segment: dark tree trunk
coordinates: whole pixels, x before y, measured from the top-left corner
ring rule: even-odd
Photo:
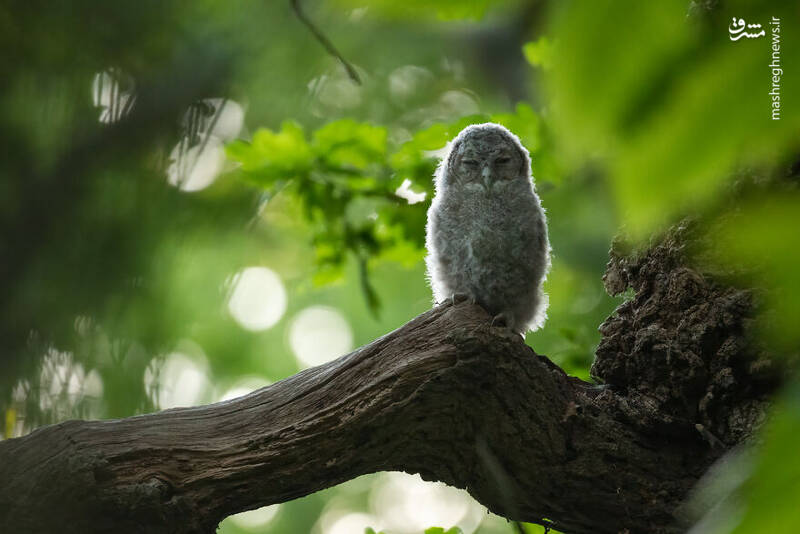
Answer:
[[[558,529],[569,533],[681,532],[687,524],[676,510],[708,466],[733,445],[745,439],[759,425],[768,396],[775,384],[770,362],[747,341],[751,293],[722,286],[687,265],[682,236],[687,230],[678,229],[646,253],[626,258],[613,252],[605,282],[613,293],[632,287],[636,294],[600,327],[604,336],[592,371],[605,385],[592,385],[571,377],[502,327],[492,327],[484,310],[468,303],[435,308],[369,345],[325,365],[308,370],[242,398],[208,406],[172,410],[114,421],[73,421],[42,428],[25,437],[0,442],[0,523],[10,532],[211,533],[222,518],[243,510],[293,499],[365,474],[385,470],[402,470],[464,488],[495,513],[513,519],[551,523]]]

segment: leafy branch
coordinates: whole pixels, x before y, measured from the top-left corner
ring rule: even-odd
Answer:
[[[541,145],[542,133],[541,121],[527,104],[519,104],[513,114],[469,115],[451,123],[435,123],[419,131],[408,141],[395,145],[389,144],[387,127],[345,119],[330,122],[307,135],[302,126],[294,121],[285,121],[277,131],[264,128],[257,130],[250,141],[237,140],[227,146],[228,158],[240,164],[240,177],[272,197],[279,191],[300,201],[304,217],[311,227],[316,266],[315,283],[324,284],[340,279],[349,253],[357,260],[362,290],[370,310],[376,315],[380,308],[379,298],[370,281],[370,267],[376,261],[385,259],[413,265],[423,257],[427,205],[433,193],[433,175],[440,151],[465,125],[481,122],[500,122],[515,131],[535,155]],[[404,183],[406,191],[424,195],[425,202],[413,202],[401,196]]]

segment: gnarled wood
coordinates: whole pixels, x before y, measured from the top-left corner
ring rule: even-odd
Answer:
[[[211,532],[223,517],[245,509],[290,500],[367,473],[384,470],[402,470],[463,487],[497,514],[524,520],[552,519],[561,530],[576,532],[646,531],[656,524],[671,532],[672,511],[707,464],[704,444],[700,438],[665,444],[645,433],[627,416],[648,407],[569,377],[505,329],[489,327],[489,317],[477,306],[465,304],[434,309],[369,345],[328,364],[308,370],[242,398],[203,407],[179,409],[113,421],[73,421],[40,429],[27,436],[0,443],[0,522],[15,532],[139,532]]]
[[[290,500],[373,471],[402,470],[464,488],[492,511],[509,518],[535,522],[550,520],[560,531],[578,533],[673,533],[686,528],[676,510],[709,464],[758,425],[763,404],[774,380],[764,373],[767,359],[754,364],[744,334],[749,307],[748,295],[724,288],[685,266],[679,232],[648,253],[625,261],[613,253],[607,282],[615,292],[632,286],[638,293],[602,326],[604,337],[592,371],[608,384],[597,386],[572,378],[505,328],[490,326],[490,318],[480,307],[466,303],[438,307],[357,351],[238,399],[202,407],[176,409],[114,421],[73,421],[42,428],[25,437],[0,442],[0,523],[10,532],[211,533],[222,518],[243,510]]]

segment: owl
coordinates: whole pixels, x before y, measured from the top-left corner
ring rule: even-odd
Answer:
[[[458,134],[435,172],[435,195],[427,214],[426,243],[427,252],[426,265],[435,303],[468,299],[480,305],[493,316],[493,324],[503,324],[520,334],[540,328],[545,321],[548,299],[541,286],[550,267],[550,249],[545,214],[534,188],[529,154],[517,137],[504,127],[493,123],[469,125]]]

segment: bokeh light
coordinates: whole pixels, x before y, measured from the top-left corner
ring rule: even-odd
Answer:
[[[96,73],[92,81],[92,98],[94,106],[100,109],[99,121],[106,124],[118,121],[132,110],[136,97],[133,91],[133,80],[118,69],[114,68],[102,72]]]
[[[263,378],[255,376],[250,376],[239,379],[219,396],[219,402],[241,397],[271,384],[271,382]]]
[[[433,75],[428,69],[415,65],[407,65],[396,68],[388,77],[389,91],[392,98],[398,103],[402,103],[417,96],[420,92],[428,90],[434,79]]]
[[[167,170],[168,182],[186,192],[200,191],[213,183],[223,167],[225,155],[222,143],[217,138],[211,138],[204,144],[196,145],[190,148],[185,148],[185,143],[176,145],[170,154],[171,163]]]
[[[309,104],[310,111],[316,116],[325,117],[333,114],[352,110],[362,104],[363,87],[356,84],[349,76],[345,69],[337,64],[327,72],[314,78],[308,83],[307,87],[311,100]],[[360,69],[355,69],[363,81],[367,74]]]
[[[213,108],[216,115],[216,120],[206,125],[206,129],[200,133],[203,135],[211,135],[222,141],[228,141],[236,138],[242,130],[244,123],[245,110],[242,105],[232,99],[212,98],[203,101]]]
[[[167,355],[163,361],[157,359],[153,360],[145,371],[144,380],[145,387],[151,399],[155,405],[162,409],[193,406],[201,403],[209,389],[210,383],[207,361],[203,352],[196,344],[185,340],[178,346],[178,350]]]
[[[230,522],[243,529],[255,532],[259,532],[275,519],[280,509],[280,504],[275,504],[229,516],[225,521]]]
[[[406,200],[410,204],[415,204],[424,201],[427,195],[426,192],[417,193],[411,190],[412,183],[409,179],[405,179],[400,186],[395,192],[397,196]]]
[[[233,289],[228,304],[228,309],[232,316],[243,328],[253,331],[265,330],[278,322],[285,312],[287,305],[287,295],[281,280],[275,272],[265,267],[248,267],[233,277]]]
[[[399,534],[410,534],[420,532],[432,526],[439,526],[447,529],[457,525],[466,534],[471,534],[480,524],[482,519],[486,514],[486,509],[471,498],[465,491],[450,487],[442,483],[424,481],[419,476],[400,472],[382,473],[372,492],[370,499],[370,507],[374,515],[380,518],[387,529],[391,532]]]
[[[324,512],[314,529],[314,534],[345,534],[364,533],[366,528],[370,527],[377,531],[383,530],[379,519],[372,515],[360,512],[349,511],[337,509],[332,509]]]
[[[346,353],[352,349],[353,335],[349,324],[339,311],[333,308],[322,306],[311,306],[298,313],[293,320],[289,330],[289,344],[299,363],[304,367],[310,367],[322,364],[332,360]]]
[[[237,137],[244,124],[244,108],[234,100],[219,98],[209,98],[201,101],[185,113],[182,122],[186,130],[186,135],[173,148],[169,157],[170,164],[167,169],[167,182],[185,192],[200,191],[210,186],[224,169],[226,161],[225,156],[224,143]]]
[[[97,399],[103,394],[103,382],[98,372],[94,369],[87,373],[81,363],[75,362],[72,354],[51,348],[47,352],[43,360],[39,378],[39,405],[42,410],[54,410],[58,415],[67,413],[86,397]],[[15,390],[21,393],[24,385],[20,384]]]

